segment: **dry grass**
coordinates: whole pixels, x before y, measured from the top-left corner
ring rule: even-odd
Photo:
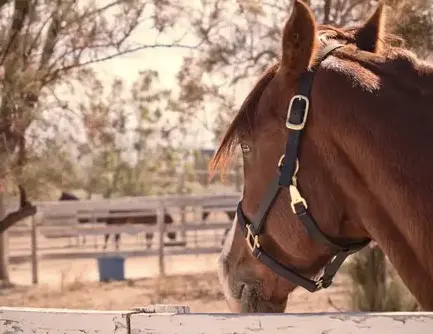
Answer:
[[[23,307],[45,307],[79,309],[103,309],[107,310],[120,309],[128,309],[156,303],[177,304],[186,304],[197,311],[206,312],[212,312],[213,306],[217,306],[219,311],[225,309],[225,302],[219,288],[219,284],[215,273],[205,273],[197,275],[181,275],[173,276],[162,279],[153,278],[106,283],[81,281],[78,277],[56,287],[45,285],[37,287],[17,286],[0,290],[0,298],[3,305]],[[199,301],[199,310],[195,307]]]
[[[223,297],[216,272],[213,271],[188,275],[174,275],[161,279],[155,277],[149,278],[106,283],[82,281],[79,277],[66,277],[57,284],[43,284],[35,287],[18,285],[0,290],[0,296],[1,304],[18,307],[32,307],[55,308],[111,310],[127,309],[144,306],[155,303],[188,305],[192,312],[221,313],[230,312]],[[312,294],[302,289],[297,289],[290,297],[286,312],[324,312],[337,310],[328,302],[331,295],[338,308],[345,304],[345,290],[344,275],[340,275],[334,286],[324,291]]]

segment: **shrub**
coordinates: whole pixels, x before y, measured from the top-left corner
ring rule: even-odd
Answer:
[[[380,312],[417,311],[421,310],[419,304],[404,284],[394,268],[379,247],[375,246],[371,247],[367,247],[358,253],[352,256],[351,261],[347,265],[347,270],[351,283],[350,306],[353,311],[372,312]]]

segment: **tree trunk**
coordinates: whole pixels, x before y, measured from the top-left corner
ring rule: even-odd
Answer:
[[[330,16],[332,4],[332,0],[325,0],[324,7],[324,15],[323,24],[330,24]]]
[[[0,233],[0,281],[1,281],[6,284],[10,282],[10,280],[8,268],[8,255],[7,244],[8,240],[7,235],[7,231]],[[4,218],[6,214],[5,200],[4,196],[4,192],[0,189],[0,219]]]

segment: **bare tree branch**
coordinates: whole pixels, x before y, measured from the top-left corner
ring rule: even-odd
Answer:
[[[330,16],[332,4],[332,0],[325,0],[324,5],[323,16],[324,14],[323,23],[325,24],[329,24],[330,22]]]
[[[81,63],[68,65],[64,67],[58,69],[48,74],[46,78],[45,83],[49,83],[57,79],[61,75],[70,71],[93,64],[103,62],[115,58],[119,56],[130,54],[139,51],[147,49],[168,48],[173,48],[196,49],[198,46],[193,46],[181,44],[156,44],[154,45],[143,45],[128,49],[112,54],[99,58],[86,61]]]
[[[41,57],[40,62],[39,69],[45,68],[48,64],[49,60],[53,54],[55,46],[57,42],[57,38],[60,32],[61,28],[61,15],[60,11],[61,5],[61,0],[57,0],[56,8],[53,10],[53,14],[51,16],[51,23],[48,29],[46,36],[45,43],[43,48]]]

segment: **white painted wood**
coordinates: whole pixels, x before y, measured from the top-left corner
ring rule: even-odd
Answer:
[[[253,333],[268,334],[277,334],[281,333],[288,334],[376,334],[412,334],[431,333],[433,324],[433,313],[391,313],[373,314],[324,313],[320,314],[246,314],[242,315],[236,314],[183,314],[166,316],[157,314],[135,314],[131,316],[131,334],[223,334],[249,334]]]
[[[146,307],[120,311],[100,311],[24,308],[0,307],[0,334],[7,334],[80,334],[204,334],[249,334],[253,333],[274,334],[282,333],[287,334],[368,334],[372,333],[387,334],[413,334],[430,333],[433,325],[433,312],[395,313],[324,313],[284,314],[206,314],[190,313],[188,306],[168,305],[151,305]]]
[[[0,307],[0,333],[3,334],[98,334],[129,334],[128,327],[127,316],[131,311],[90,311],[72,310],[50,309],[20,308],[16,308]]]

